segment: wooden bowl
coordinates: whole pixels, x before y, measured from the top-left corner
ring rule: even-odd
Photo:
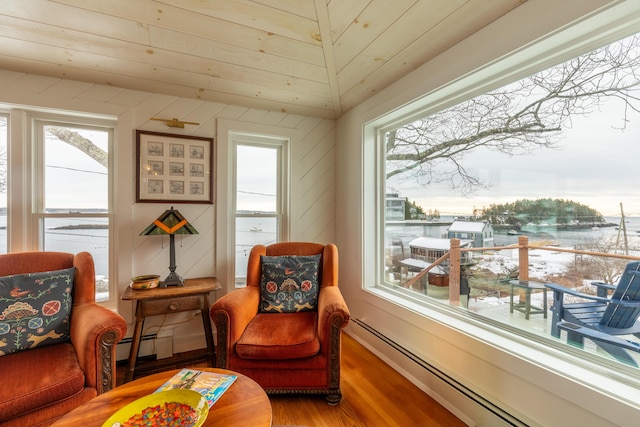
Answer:
[[[131,279],[130,287],[137,290],[154,288],[158,286],[160,281],[160,275],[142,275],[140,276],[136,276]]]

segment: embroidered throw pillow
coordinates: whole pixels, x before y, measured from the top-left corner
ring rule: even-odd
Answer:
[[[319,287],[318,274],[319,263],[321,254],[310,256],[261,256],[261,294],[260,313],[287,313],[317,310],[317,303]]]
[[[75,268],[61,270],[0,277],[0,356],[32,348],[54,344],[68,340],[70,327],[69,321],[72,302],[72,292]]]

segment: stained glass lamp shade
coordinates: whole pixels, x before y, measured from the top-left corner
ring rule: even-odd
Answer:
[[[170,241],[170,264],[169,268],[170,272],[166,279],[160,283],[160,287],[173,286],[183,286],[183,279],[175,272],[176,268],[175,255],[175,234],[198,234],[197,230],[181,215],[179,211],[175,210],[171,206],[171,210],[167,210],[149,225],[140,235],[148,236],[153,235],[169,235]]]

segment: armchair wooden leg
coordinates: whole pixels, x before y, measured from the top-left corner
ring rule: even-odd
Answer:
[[[342,398],[342,394],[340,389],[337,390],[327,395],[326,398],[328,404],[333,406],[339,404]]]

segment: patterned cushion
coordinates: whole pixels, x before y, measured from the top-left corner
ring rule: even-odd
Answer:
[[[318,277],[318,268],[321,254],[310,256],[261,256],[261,295],[260,312],[264,313],[271,312],[287,313],[316,310],[319,286]]]
[[[75,268],[61,270],[0,277],[0,356],[36,347],[49,345],[69,340],[69,320],[72,303],[72,292]]]

